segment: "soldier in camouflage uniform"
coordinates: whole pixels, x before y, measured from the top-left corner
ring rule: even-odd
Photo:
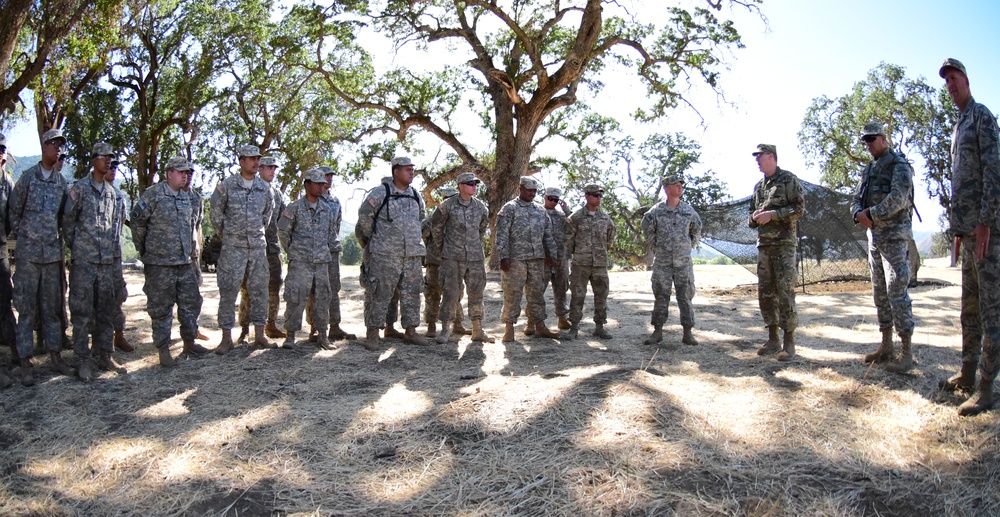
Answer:
[[[797,229],[796,221],[803,215],[805,206],[803,189],[797,177],[777,166],[776,146],[768,144],[759,144],[753,154],[765,177],[756,184],[749,208],[748,225],[758,231],[758,261],[757,265],[758,291],[760,310],[769,332],[768,341],[757,351],[758,355],[776,354],[779,361],[790,361],[795,355],[794,332],[798,322],[795,304]],[[784,331],[783,342],[778,342],[778,327]]]
[[[0,207],[4,208],[0,216],[0,338],[10,349],[12,363],[16,362],[18,356],[16,342],[16,321],[12,306],[12,296],[13,288],[11,280],[11,269],[8,255],[7,236],[9,227],[8,212],[8,199],[13,189],[13,181],[6,168],[7,160],[7,142],[5,136],[0,133]],[[0,388],[8,387],[11,383],[11,379],[0,369]]]
[[[688,204],[682,201],[684,181],[680,175],[671,175],[664,178],[663,184],[667,200],[655,204],[643,217],[641,224],[647,248],[654,254],[653,269],[651,277],[652,291],[655,298],[651,321],[655,331],[643,342],[649,346],[662,341],[662,327],[667,319],[672,285],[676,290],[676,296],[683,332],[682,343],[693,346],[699,344],[691,332],[696,322],[691,301],[696,293],[691,252],[699,243],[702,230],[702,222],[697,212]]]
[[[483,296],[486,284],[485,257],[483,246],[483,238],[489,223],[488,207],[474,196],[481,181],[470,171],[458,175],[456,179],[458,195],[449,198],[439,205],[432,216],[431,225],[432,242],[441,259],[440,278],[443,293],[441,311],[442,330],[437,336],[437,342],[443,344],[448,342],[453,329],[448,326],[448,320],[461,311],[460,302],[463,282],[467,290],[469,316],[473,326],[472,341],[493,343],[495,339],[484,332],[482,326],[484,311]],[[462,317],[458,316],[452,322],[460,322]]]
[[[203,285],[203,277],[201,267],[201,260],[204,242],[204,238],[202,229],[204,218],[204,199],[200,191],[192,187],[191,179],[193,174],[187,174],[187,181],[182,189],[189,195],[194,213],[193,232],[193,244],[191,262],[199,288]],[[207,341],[209,338],[201,332],[199,327],[197,334],[197,340]]]
[[[116,233],[115,219],[118,198],[113,187],[108,187],[105,180],[114,153],[109,143],[99,142],[92,147],[92,173],[75,182],[69,191],[61,222],[66,243],[71,255],[69,302],[73,327],[74,352],[79,362],[77,373],[81,380],[88,382],[94,378],[94,367],[91,363],[90,333],[93,332],[93,346],[98,358],[98,368],[125,374],[125,369],[116,364],[112,357],[114,332],[112,318],[117,301],[114,256],[114,248]]]
[[[571,326],[567,318],[569,311],[567,293],[569,289],[569,279],[570,267],[569,258],[564,241],[565,228],[570,211],[566,202],[561,200],[562,192],[560,188],[554,187],[545,188],[544,206],[549,216],[552,227],[552,235],[557,247],[556,265],[546,270],[544,291],[551,281],[555,310],[558,320],[557,329],[568,330]]]
[[[193,231],[200,209],[194,206],[202,201],[183,189],[193,170],[193,165],[183,157],[175,156],[167,161],[165,179],[147,189],[130,212],[130,224],[134,243],[143,263],[145,280],[143,291],[147,297],[147,311],[151,321],[153,344],[158,350],[160,364],[165,367],[175,366],[175,361],[170,354],[171,331],[173,322],[173,308],[176,303],[184,354],[203,355],[210,351],[194,342],[199,332],[197,321],[201,310],[202,302],[192,261],[194,246]]]
[[[384,338],[404,339],[404,334],[393,327],[396,321],[399,317],[399,303],[400,295],[398,287],[394,292],[391,299],[386,313],[384,334]],[[370,255],[367,250],[363,248],[362,250],[361,271],[367,270],[370,259]],[[385,185],[393,183],[393,175],[382,177],[379,184],[382,189]],[[359,277],[359,284],[363,289],[367,289],[367,284],[366,275],[361,274]],[[363,230],[358,221],[355,225],[355,236],[359,235]],[[421,230],[423,236],[423,231],[425,218],[421,223]]]
[[[570,215],[565,228],[564,242],[571,264],[570,281],[571,297],[569,316],[570,327],[566,336],[571,339],[577,338],[585,299],[588,281],[593,288],[595,329],[592,335],[605,339],[611,339],[611,335],[604,327],[607,321],[607,300],[609,289],[608,267],[610,267],[609,250],[617,234],[617,229],[614,222],[609,215],[600,209],[600,202],[605,190],[596,184],[588,184],[584,186],[586,204]]]
[[[495,228],[495,249],[500,259],[502,288],[504,300],[501,318],[505,324],[504,342],[514,341],[514,326],[521,312],[521,296],[525,293],[528,317],[534,324],[534,337],[559,338],[558,334],[548,329],[545,324],[546,317],[543,290],[545,283],[545,269],[555,265],[554,258],[558,252],[551,231],[551,222],[545,209],[533,202],[540,184],[532,177],[522,176],[519,182],[519,196],[505,204],[498,213]]]
[[[424,263],[425,267],[424,320],[427,326],[426,337],[432,338],[437,336],[437,324],[442,297],[442,287],[439,272],[441,262],[440,247],[435,245],[431,231],[431,222],[437,207],[431,214],[422,221],[421,232],[427,251]],[[456,315],[451,332],[460,335],[472,333],[462,325],[463,316],[461,309],[462,288],[459,288],[459,299],[456,305]],[[458,188],[444,187],[438,189],[442,202],[458,194]]]
[[[273,215],[274,203],[271,186],[257,175],[260,158],[259,148],[246,144],[237,150],[240,172],[230,176],[221,181],[211,197],[210,219],[217,234],[222,235],[222,248],[217,265],[220,302],[218,313],[218,321],[223,333],[222,341],[214,352],[220,355],[228,353],[234,346],[230,330],[235,324],[235,302],[241,284],[247,281],[251,310],[251,318],[255,328],[253,345],[265,348],[276,348],[277,345],[267,339],[264,330],[267,318],[267,305],[262,301],[267,299],[268,290],[269,268],[266,253],[265,233]]]
[[[60,172],[61,164],[60,155],[67,142],[60,129],[51,129],[42,134],[42,158],[40,162],[23,173],[11,192],[8,208],[11,235],[16,240],[13,303],[18,314],[16,338],[20,367],[20,381],[27,386],[34,384],[33,364],[31,358],[34,349],[33,334],[36,318],[40,324],[44,342],[54,368],[64,375],[74,375],[74,370],[61,356],[62,332],[60,315],[63,305],[62,249],[63,239],[59,217],[64,206],[68,189],[67,182]]]
[[[329,184],[321,169],[315,167],[304,174],[304,196],[289,204],[283,212],[277,225],[278,237],[289,258],[288,277],[285,283],[284,297],[286,302],[285,325],[287,336],[281,347],[292,348],[295,342],[295,333],[301,328],[302,316],[309,295],[313,294],[314,300],[312,308],[311,324],[317,335],[317,344],[321,349],[332,350],[327,333],[331,293],[330,264],[334,257],[330,250],[335,247],[338,230],[336,224],[337,214],[333,213],[331,203],[322,201],[324,187]]]
[[[328,340],[353,340],[357,338],[355,334],[345,332],[340,326],[342,320],[340,308],[340,300],[341,280],[339,267],[340,263],[340,257],[343,247],[339,237],[342,221],[342,208],[339,199],[331,194],[331,187],[335,170],[328,166],[321,166],[317,168],[324,176],[326,183],[322,185],[322,194],[319,199],[328,205],[333,216],[335,233],[334,239],[330,243],[331,262],[329,262],[328,273],[331,288],[328,309],[329,318],[328,322],[330,327],[328,335]],[[311,317],[313,313],[314,294],[311,290],[306,306],[307,320],[312,327],[309,339],[312,342],[318,341],[319,328],[313,325]]]
[[[128,296],[127,284],[124,279],[121,249],[121,237],[127,217],[126,198],[125,193],[113,185],[119,163],[117,156],[112,156],[108,169],[104,177],[106,186],[114,191],[116,199],[114,218],[113,248],[113,273],[115,282],[114,289],[114,304],[111,318],[114,332],[114,348],[127,353],[134,351],[134,346],[129,343],[124,334],[126,318],[122,308]]]
[[[391,299],[397,287],[400,294],[401,325],[405,328],[404,341],[420,345],[428,344],[425,338],[415,332],[420,320],[420,296],[423,286],[421,264],[426,251],[421,236],[420,225],[426,214],[423,200],[411,184],[414,176],[414,166],[408,157],[396,157],[391,160],[393,181],[381,185],[370,191],[359,209],[356,236],[360,244],[368,253],[368,260],[361,274],[365,276],[366,286],[364,310],[367,333],[363,346],[370,350],[377,350],[381,347],[379,330],[384,326]]]
[[[260,158],[259,177],[267,183],[270,188],[274,205],[272,213],[272,218],[265,231],[266,253],[269,274],[267,320],[265,328],[265,336],[272,338],[283,338],[287,336],[276,325],[276,320],[279,309],[282,280],[282,265],[281,250],[277,234],[277,222],[288,203],[284,194],[273,182],[278,165],[277,158],[265,156]],[[238,315],[241,328],[241,333],[237,341],[241,341],[249,335],[250,315],[250,305],[246,280],[241,286]]]
[[[862,137],[874,159],[866,166],[853,199],[852,212],[855,221],[868,229],[872,288],[882,337],[881,345],[876,351],[863,357],[865,362],[883,362],[893,360],[893,325],[901,340],[901,358],[885,366],[888,371],[903,372],[912,368],[911,338],[914,330],[911,302],[908,292],[910,271],[909,242],[912,238],[912,225],[911,220],[913,188],[912,179],[913,171],[904,157],[889,148],[881,122],[872,122],[865,125]]]
[[[1000,147],[997,122],[990,110],[972,97],[965,66],[957,60],[948,58],[941,67],[938,74],[946,81],[948,92],[960,113],[953,133],[951,153],[952,165],[952,204],[949,233],[955,236],[955,254],[961,248],[962,268],[962,365],[960,373],[941,383],[942,388],[970,390],[975,386],[977,365],[980,377],[977,392],[959,407],[959,414],[963,416],[975,415],[991,409],[994,403],[993,384],[1000,366],[1000,238],[997,233],[1000,204]]]

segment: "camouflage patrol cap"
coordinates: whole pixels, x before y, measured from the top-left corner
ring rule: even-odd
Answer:
[[[120,163],[119,159],[117,155],[113,155],[109,163],[109,167],[113,168],[117,167]]]
[[[443,187],[438,189],[438,193],[441,195],[442,199],[447,199],[454,196],[458,194],[458,189],[451,187]]]
[[[768,153],[773,155],[776,157],[777,153],[776,152],[776,146],[772,144],[758,144],[755,151],[752,154],[753,156],[757,156],[761,154]]]
[[[259,166],[271,166],[278,167],[278,162],[276,157],[269,156],[265,156],[260,158]]]
[[[244,145],[237,148],[237,157],[257,157],[261,156],[260,152],[258,147],[253,145]]]
[[[327,175],[331,175],[335,174],[335,169],[329,166],[319,166],[317,167],[325,176]]]
[[[587,194],[603,193],[604,189],[598,184],[591,183],[584,186],[584,192]]]
[[[545,189],[544,195],[548,197],[562,197],[562,190],[557,187],[549,187]]]
[[[414,165],[409,157],[401,156],[392,158],[390,162],[391,167],[394,171],[395,167],[408,166]]]
[[[109,143],[105,142],[98,142],[93,145],[92,151],[92,157],[111,155],[114,154],[113,148]]]
[[[175,156],[168,159],[166,166],[166,170],[187,171],[193,171],[193,165],[186,158],[179,156]]]
[[[44,132],[41,138],[41,142],[44,143],[54,140],[61,140],[65,143],[67,140],[63,133],[61,129],[51,129]]]
[[[886,136],[882,123],[873,121],[866,124],[863,129],[863,133],[862,137],[875,136]]]
[[[678,174],[672,174],[664,177],[663,180],[663,184],[664,186],[668,185],[672,185],[678,183],[683,183],[685,182],[682,176]]]
[[[967,77],[966,67],[959,60],[952,58],[946,58],[942,64],[939,70],[939,76],[944,79],[945,75],[945,70],[948,68],[952,68],[960,72]]]
[[[529,190],[537,190],[541,186],[539,182],[535,179],[529,176],[521,176],[519,181],[519,185]]]
[[[458,175],[456,179],[457,184],[469,183],[470,182],[481,183],[481,181],[474,173],[470,172],[466,172]]]
[[[317,167],[315,167],[304,172],[303,177],[303,182],[320,183],[326,184],[327,182],[325,175],[321,169]]]

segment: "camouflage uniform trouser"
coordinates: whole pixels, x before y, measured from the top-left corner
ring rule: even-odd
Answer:
[[[89,339],[92,330],[94,348],[113,352],[113,326],[112,319],[116,305],[114,270],[113,264],[95,264],[84,262],[73,262],[70,268],[69,282],[70,286],[68,303],[70,308],[73,327],[73,343],[75,356],[82,358],[89,357],[90,352]]]
[[[583,307],[587,292],[588,281],[593,288],[594,302],[594,323],[602,325],[607,322],[607,299],[609,291],[609,279],[607,266],[590,266],[573,264],[570,275],[571,303],[570,301],[569,321],[574,325],[578,324],[582,318]]]
[[[330,288],[330,294],[328,306],[328,317],[327,326],[338,325],[341,323],[340,300],[339,292],[341,289],[341,281],[339,268],[340,252],[331,253],[333,259],[328,266],[328,276]],[[307,323],[312,327],[317,327],[314,323],[312,316],[314,310],[315,298],[314,292],[310,290],[305,310]]]
[[[443,287],[440,270],[441,266],[437,264],[429,264],[424,267],[426,272],[424,278],[425,289],[424,294],[424,319],[425,323],[430,323],[438,321],[440,309],[442,305]],[[464,318],[461,309],[461,303],[463,286],[459,286],[458,301],[456,306],[455,321],[460,321]]]
[[[796,264],[796,247],[788,245],[779,245],[775,246],[759,246],[757,267],[759,307],[766,326],[777,326],[786,331],[794,331],[797,327],[797,314],[795,304],[795,291],[797,271]]]
[[[16,336],[16,320],[13,311],[12,301],[13,293],[13,285],[11,279],[11,271],[9,259],[5,253],[0,259],[0,338],[12,351],[12,359],[16,359],[17,355]],[[2,250],[6,253],[6,245],[2,245]]]
[[[310,313],[309,320],[311,327],[321,333],[325,333],[329,325],[330,303],[332,289],[330,279],[331,268],[328,263],[310,263],[294,261],[289,263],[287,278],[285,282],[284,297],[286,304],[285,315],[285,329],[290,333],[299,331],[302,326],[303,309],[308,309]]]
[[[509,271],[501,273],[501,280],[504,299],[501,318],[504,323],[516,323],[521,311],[521,302],[523,292],[526,299],[526,310],[528,318],[536,322],[543,322],[546,318],[546,309],[543,291],[545,283],[544,275],[545,271],[545,259],[521,260],[510,259]]]
[[[247,283],[251,314],[251,322],[255,325],[266,325],[267,305],[262,301],[267,299],[268,267],[267,259],[264,248],[253,249],[230,246],[223,246],[217,265],[217,279],[220,295],[220,302],[218,312],[218,324],[221,329],[232,329],[236,322],[235,308],[237,295],[243,282]]]
[[[963,344],[962,363],[978,363],[980,373],[984,379],[994,380],[1000,367],[1000,236],[994,233],[990,239],[986,255],[981,262],[975,262],[975,238],[971,236],[963,237],[961,246],[962,260],[962,288],[961,317]]]
[[[668,312],[672,286],[676,288],[676,299],[679,310],[681,326],[686,327],[695,327],[695,317],[691,302],[695,293],[695,284],[692,265],[678,267],[660,266],[654,264],[651,277],[652,291],[654,295],[654,305],[650,323],[655,327],[662,327],[668,319]]]
[[[558,267],[548,271],[545,275],[545,285],[542,292],[547,288],[550,282],[553,288],[553,296],[556,316],[565,317],[568,313],[568,303],[567,292],[569,289],[569,282],[570,266],[568,258],[559,261]]]
[[[385,323],[386,328],[394,325],[399,316],[399,302],[400,296],[398,287],[394,292],[391,298],[386,312]],[[362,261],[359,276],[359,285],[367,291],[367,280],[371,265],[371,260],[370,255],[365,249],[362,253]]]
[[[17,259],[13,282],[13,304],[18,313],[18,319],[16,329],[16,338],[18,354],[21,358],[31,357],[33,353],[33,333],[37,323],[41,331],[43,340],[48,351],[59,352],[62,345],[62,314],[64,306],[63,287],[65,280],[60,262],[43,263],[35,263],[25,259]]]
[[[268,296],[267,323],[275,323],[279,309],[282,281],[282,263],[280,254],[268,254],[267,257],[269,278],[268,283]],[[238,313],[239,323],[242,328],[250,324],[250,304],[248,299],[248,295],[246,278],[245,277],[240,290],[240,303]]]
[[[112,317],[112,322],[114,331],[123,331],[125,328],[126,318],[122,307],[128,297],[128,293],[127,284],[124,278],[122,261],[120,256],[113,259],[114,291],[114,305]]]
[[[895,326],[896,333],[901,336],[913,334],[914,325],[911,300],[908,294],[908,287],[910,276],[909,246],[907,240],[888,240],[879,242],[869,241],[869,258],[872,276],[871,276],[874,299],[880,329],[890,329]]]
[[[443,259],[440,268],[440,278],[443,291],[440,320],[443,322],[454,321],[462,322],[461,303],[463,283],[468,295],[468,312],[471,321],[483,320],[484,312],[484,293],[486,282],[485,262],[481,260],[471,261],[461,261],[449,259]],[[449,315],[454,315],[454,320],[449,319]]]
[[[173,307],[176,302],[181,337],[186,342],[191,342],[197,337],[198,331],[197,321],[201,311],[202,299],[197,282],[197,276],[189,264],[173,266],[146,264],[144,268],[145,281],[143,291],[147,297],[147,311],[151,320],[153,344],[156,348],[169,347],[171,331],[173,323]]]
[[[372,254],[363,273],[367,276],[364,309],[365,326],[369,328],[385,328],[390,302],[398,288],[401,317],[401,323],[404,328],[414,327],[420,324],[420,295],[423,287],[422,268],[422,257],[397,257],[379,254]]]

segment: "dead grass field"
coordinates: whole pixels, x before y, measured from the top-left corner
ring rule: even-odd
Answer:
[[[918,325],[914,340],[919,366],[909,375],[894,375],[860,363],[860,355],[873,349],[878,336],[867,283],[810,286],[799,298],[798,359],[786,364],[754,354],[765,335],[757,309],[754,277],[738,266],[697,266],[697,347],[682,346],[675,306],[662,347],[643,346],[652,305],[648,272],[612,273],[611,340],[589,338],[592,323],[585,320],[579,341],[518,338],[517,344],[472,344],[466,336],[460,342],[419,348],[392,341],[380,355],[343,342],[338,350],[251,350],[243,345],[227,356],[185,360],[172,370],[159,367],[152,347],[139,274],[130,273],[128,336],[141,347],[134,354],[115,354],[130,370],[124,377],[105,373],[91,385],[53,374],[43,361],[37,386],[0,391],[0,515],[653,515],[828,516],[1000,515],[1000,410],[964,420],[957,416],[958,397],[937,392],[936,384],[959,364],[960,337],[958,271],[925,264],[921,286],[911,290]],[[363,335],[356,269],[345,268],[344,327]],[[214,347],[217,294],[212,273],[206,279],[202,324]],[[492,275],[487,294],[487,320],[499,320],[498,277]],[[501,326],[491,322],[488,329],[498,336]]]

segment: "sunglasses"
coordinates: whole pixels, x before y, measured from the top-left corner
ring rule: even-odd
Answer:
[[[587,193],[585,194],[596,198],[602,198],[604,193],[598,192],[595,193]]]
[[[66,146],[66,142],[61,140],[50,140],[44,143],[56,147],[61,148],[65,148]]]
[[[559,197],[549,196],[548,197],[547,195],[546,200],[553,202],[557,202],[561,199]]]
[[[871,135],[867,135],[862,138],[863,142],[870,143],[877,139],[877,136]]]
[[[472,181],[470,182],[466,182],[462,183],[463,185],[470,186],[477,186],[478,184],[478,182]]]

